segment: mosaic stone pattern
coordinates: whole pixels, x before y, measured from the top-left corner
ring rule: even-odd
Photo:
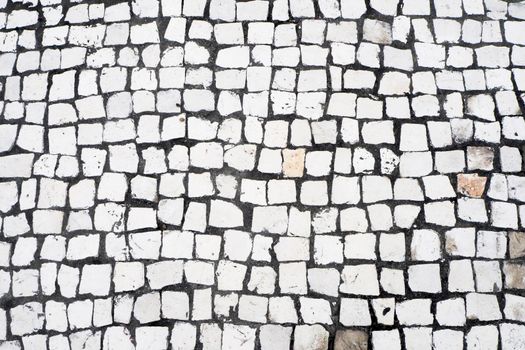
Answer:
[[[0,0],[0,350],[369,350],[525,350],[525,118],[525,2],[492,0],[109,0]]]

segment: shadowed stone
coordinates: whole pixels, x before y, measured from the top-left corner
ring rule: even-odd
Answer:
[[[366,332],[357,330],[341,330],[336,332],[334,350],[368,350],[368,335]]]
[[[505,287],[511,289],[525,289],[525,265],[510,263],[505,263],[503,269],[505,277]]]
[[[510,258],[517,258],[524,257],[525,255],[525,233],[523,232],[510,232],[509,235],[509,248]]]
[[[468,166],[469,170],[485,170],[489,171],[493,169],[494,153],[493,149],[490,147],[467,147],[467,154]]]

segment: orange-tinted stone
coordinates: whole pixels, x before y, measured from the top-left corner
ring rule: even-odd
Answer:
[[[294,149],[296,150],[284,149],[283,152],[283,173],[285,177],[302,177],[304,171],[305,149]]]
[[[487,180],[487,178],[483,176],[479,176],[478,174],[458,174],[457,179],[457,191],[462,194],[470,197],[481,198],[484,192]]]

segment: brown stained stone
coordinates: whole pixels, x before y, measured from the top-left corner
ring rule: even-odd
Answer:
[[[503,269],[505,276],[505,287],[508,289],[525,289],[525,265],[514,263],[505,263]]]
[[[487,180],[487,177],[483,176],[479,176],[478,174],[458,174],[457,179],[457,188],[458,192],[462,194],[470,197],[481,198],[484,192]]]
[[[334,350],[368,350],[368,335],[366,332],[357,330],[340,330],[336,332]]]
[[[283,172],[285,177],[302,177],[304,171],[304,167],[305,151],[304,149],[294,149],[296,150],[285,149],[283,152]]]
[[[509,235],[509,248],[510,258],[518,258],[525,257],[525,232],[510,232]]]

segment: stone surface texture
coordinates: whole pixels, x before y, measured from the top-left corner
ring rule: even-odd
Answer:
[[[0,350],[525,350],[525,118],[525,2],[489,0],[0,0]]]

